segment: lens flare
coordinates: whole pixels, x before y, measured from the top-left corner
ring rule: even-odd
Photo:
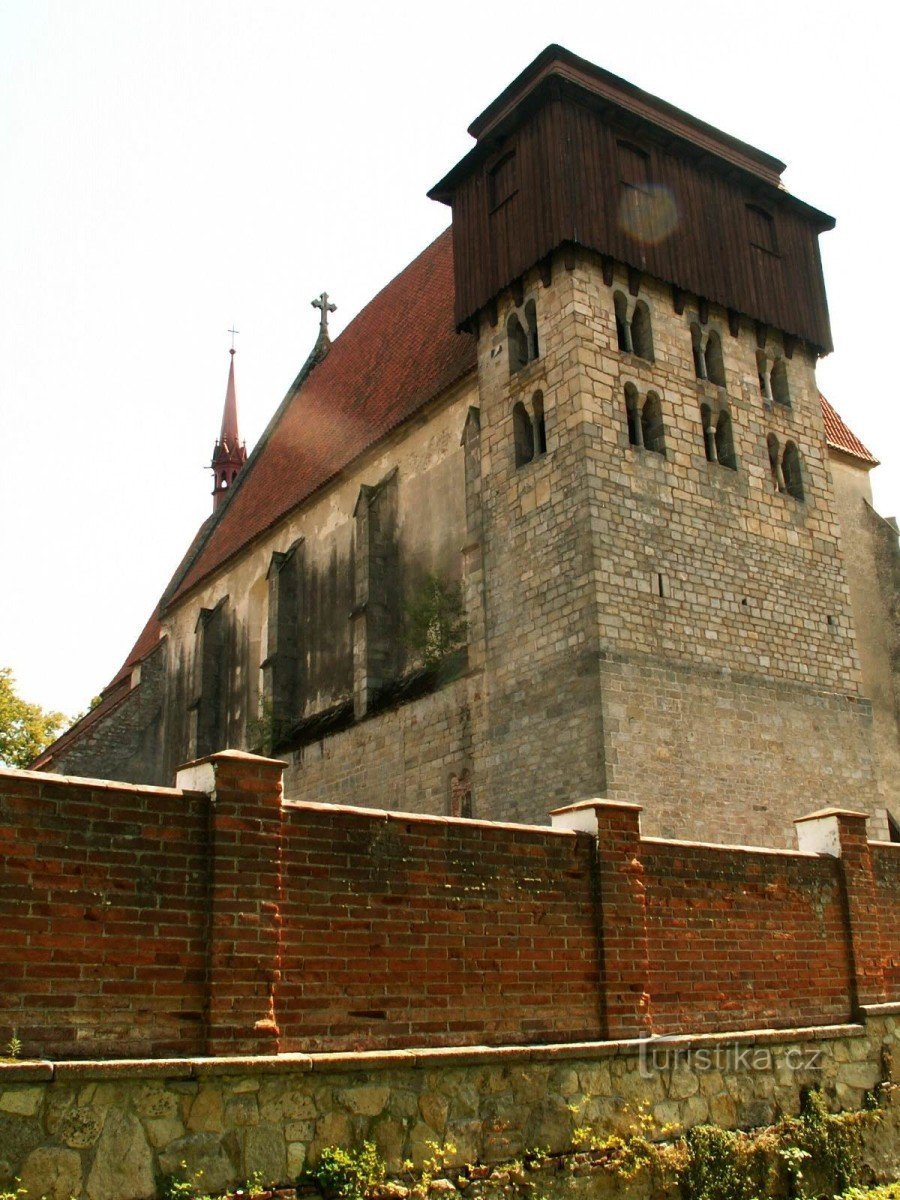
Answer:
[[[679,220],[677,204],[670,190],[662,185],[646,185],[640,188],[632,187],[626,188],[620,207],[619,219],[620,225],[631,237],[645,245],[657,245],[670,236],[677,227]]]

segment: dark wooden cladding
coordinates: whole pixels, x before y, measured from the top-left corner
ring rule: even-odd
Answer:
[[[709,157],[686,153],[670,139],[666,146],[656,130],[613,125],[613,118],[568,96],[556,96],[529,113],[492,156],[482,156],[467,175],[455,182],[452,193],[457,320],[461,325],[558,246],[573,242],[827,350],[832,346],[817,236],[824,218],[774,188]],[[624,229],[619,218],[624,183],[616,141],[624,141],[647,153],[650,184],[671,194],[676,219],[673,230],[657,242],[640,241]],[[492,171],[500,164],[508,181],[510,151],[515,155],[515,189],[492,209]],[[746,211],[749,204],[773,216],[776,254],[757,246],[765,220]]]

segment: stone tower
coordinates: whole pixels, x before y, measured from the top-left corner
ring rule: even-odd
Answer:
[[[458,323],[478,336],[479,411],[471,413],[464,437],[468,493],[467,593],[476,652],[484,666],[484,709],[474,756],[476,780],[496,811],[530,821],[579,793],[642,803],[647,832],[673,835],[691,828],[704,836],[790,844],[789,810],[831,803],[871,803],[873,792],[869,703],[862,699],[847,586],[830,487],[815,362],[831,345],[816,236],[834,222],[786,193],[778,180],[783,165],[557,47],[550,47],[469,127],[478,143],[430,194],[452,205]]]

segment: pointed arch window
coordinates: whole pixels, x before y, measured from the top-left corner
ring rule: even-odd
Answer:
[[[785,491],[799,501],[803,501],[805,499],[800,453],[794,441],[788,441],[785,445],[782,460],[782,472]]]
[[[646,450],[665,456],[665,436],[661,404],[659,397],[655,392],[649,392],[641,410],[641,430],[643,445]]]

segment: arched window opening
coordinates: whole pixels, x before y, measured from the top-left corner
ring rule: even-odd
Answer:
[[[650,315],[649,309],[644,301],[637,301],[631,323],[631,339],[634,354],[649,361],[653,361],[654,356]]]
[[[705,352],[705,358],[707,377],[715,386],[726,387],[726,382],[722,344],[718,332],[711,330],[708,337]]]
[[[734,449],[732,420],[728,411],[722,410],[719,414],[716,424],[715,433],[715,452],[717,460],[720,464],[734,470],[738,469]]]
[[[227,477],[223,476],[220,482],[220,489],[223,490],[228,488],[228,482]]]
[[[780,449],[778,440],[775,434],[771,433],[767,437],[767,446],[772,482],[775,491],[781,492],[785,490],[781,471],[780,458]]]
[[[625,387],[625,401],[629,443],[633,446],[641,447],[643,443],[641,421],[641,415],[639,409],[637,388],[629,382]]]
[[[643,406],[641,416],[641,430],[644,449],[664,455],[665,451],[665,441],[661,405],[659,398],[654,392],[650,392]]]
[[[786,363],[784,359],[780,357],[774,361],[771,372],[771,397],[776,403],[790,407],[791,402],[788,381]]]
[[[632,345],[631,330],[628,322],[626,298],[622,292],[618,291],[614,295],[614,301],[618,346],[619,352],[632,353]]]
[[[543,394],[539,391],[534,394],[532,403],[534,419],[534,439],[535,451],[537,455],[545,455],[547,450]]]
[[[536,360],[539,356],[538,333],[537,327],[536,302],[532,299],[527,301],[524,307],[524,314],[527,327],[528,361]]]
[[[528,363],[528,340],[526,332],[521,323],[517,314],[513,313],[509,318],[507,324],[509,361],[511,373],[518,371]]]
[[[693,323],[690,328],[691,332],[692,348],[695,373],[697,379],[704,380],[707,378],[707,371],[705,357],[702,342],[702,335],[700,327],[697,323]]]
[[[772,395],[769,374],[768,362],[764,351],[758,350],[756,356],[759,386],[761,395],[766,402],[772,403]]]
[[[789,441],[785,445],[782,460],[782,471],[785,490],[797,500],[804,501],[804,493],[800,455],[795,442]]]
[[[705,455],[708,462],[716,462],[716,442],[715,433],[712,427],[712,415],[710,406],[704,403],[700,408],[702,425]]]
[[[515,456],[516,468],[533,461],[534,456],[534,434],[531,420],[522,402],[517,402],[513,409],[513,421]]]

